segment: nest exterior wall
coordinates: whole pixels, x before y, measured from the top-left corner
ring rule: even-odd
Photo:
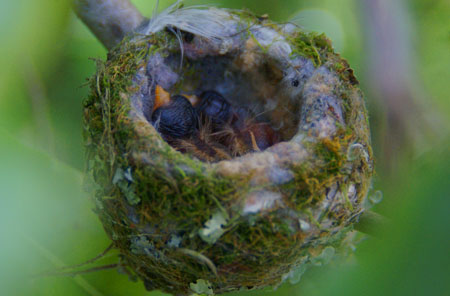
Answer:
[[[202,162],[176,151],[165,142],[149,122],[143,110],[151,107],[151,102],[142,99],[149,87],[145,78],[149,57],[177,48],[177,38],[163,31],[147,36],[131,36],[109,53],[106,63],[98,62],[98,73],[91,79],[91,93],[84,104],[85,135],[89,170],[96,184],[95,196],[96,210],[108,235],[120,251],[122,268],[142,279],[149,290],[158,289],[177,295],[185,295],[196,292],[200,280],[207,282],[214,293],[277,285],[320,258],[332,248],[339,250],[352,228],[352,224],[363,211],[363,201],[367,193],[372,173],[372,156],[366,111],[362,94],[347,62],[334,52],[326,36],[302,32],[298,29],[292,29],[282,37],[291,45],[291,57],[309,61],[315,66],[305,73],[304,83],[296,98],[302,101],[298,131],[290,141],[282,142],[262,152],[248,154],[235,159],[211,164]],[[247,13],[235,12],[243,24],[256,24],[259,28],[278,29],[277,25]],[[245,32],[243,41],[253,40],[254,33]]]

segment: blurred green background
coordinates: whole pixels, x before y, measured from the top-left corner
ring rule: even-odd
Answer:
[[[248,292],[241,295],[450,295],[450,139],[448,135],[450,110],[450,2],[446,0],[387,1],[383,0],[288,0],[280,1],[268,0],[250,1],[227,0],[214,2],[220,7],[248,8],[259,14],[268,13],[272,19],[282,22],[293,20],[307,30],[324,31],[333,39],[337,51],[350,62],[366,93],[370,114],[378,171],[374,179],[374,189],[383,191],[384,201],[374,208],[393,220],[378,239],[370,238],[361,243],[353,255],[346,261],[316,268],[306,273],[298,285],[283,285],[276,290]],[[100,253],[109,243],[98,220],[92,210],[93,206],[83,187],[84,158],[81,132],[82,102],[87,93],[86,79],[95,72],[95,64],[90,58],[105,59],[106,51],[71,11],[69,1],[39,0],[0,1],[0,295],[162,295],[158,292],[146,293],[141,283],[134,283],[112,270],[71,277],[51,277],[37,278],[32,275],[66,265],[77,264]],[[402,128],[392,129],[386,115],[395,97],[390,98],[383,70],[390,73],[400,90],[417,103],[420,115],[427,119],[423,122],[406,108],[402,109],[406,119]],[[150,16],[156,0],[133,0],[145,16]],[[113,253],[97,263],[105,264],[117,261],[117,254]],[[399,143],[390,140],[401,138],[408,132],[413,136]],[[212,1],[186,1],[187,4],[210,4]],[[388,15],[377,15],[374,6],[386,11]],[[160,1],[161,10],[175,1]]]

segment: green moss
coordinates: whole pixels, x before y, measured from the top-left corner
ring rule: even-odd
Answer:
[[[130,96],[137,89],[132,80],[137,71],[146,65],[147,58],[157,52],[165,55],[177,40],[161,33],[150,36],[140,36],[127,40],[108,54],[106,63],[99,62],[97,74],[90,80],[91,92],[84,104],[84,131],[89,170],[98,186],[95,196],[98,214],[107,233],[122,256],[121,263],[132,270],[144,281],[149,289],[160,289],[166,292],[184,294],[212,289],[216,293],[238,290],[242,287],[257,287],[280,284],[283,276],[291,272],[299,258],[317,258],[327,246],[338,246],[350,229],[346,224],[355,209],[348,199],[339,211],[326,211],[317,216],[315,207],[326,198],[327,190],[334,184],[340,184],[344,190],[349,183],[361,187],[358,200],[362,200],[366,194],[371,172],[369,160],[355,159],[352,172],[344,171],[343,166],[348,163],[347,152],[350,143],[359,142],[369,146],[369,132],[365,121],[358,121],[367,114],[360,96],[352,95],[356,88],[351,82],[347,63],[333,52],[330,42],[325,36],[298,31],[292,38],[293,54],[310,58],[316,66],[327,64],[344,81],[339,93],[345,102],[346,129],[342,128],[334,138],[303,143],[308,151],[308,157],[303,163],[290,168],[294,174],[293,180],[280,186],[268,185],[265,189],[280,193],[284,204],[308,217],[313,232],[318,239],[305,241],[305,237],[312,235],[306,231],[299,231],[289,217],[275,210],[262,214],[241,215],[242,199],[252,191],[251,175],[219,176],[210,165],[194,159],[171,148],[150,125],[133,113]],[[334,218],[336,225],[333,231],[323,228],[321,222],[327,218]],[[247,22],[258,23],[262,21],[242,11],[239,16]],[[199,235],[206,226],[212,231],[221,230],[214,238]],[[185,68],[185,75],[194,75],[193,69],[188,64]],[[214,220],[219,214],[224,218]],[[222,225],[213,224],[220,220]]]
[[[293,51],[291,55],[295,56],[299,55],[307,58],[311,60],[316,67],[321,66],[324,62],[328,60],[328,55],[333,53],[333,49],[330,40],[323,34],[318,34],[314,32],[310,32],[297,31],[295,35],[291,36],[288,36],[288,40],[295,45],[295,49]]]

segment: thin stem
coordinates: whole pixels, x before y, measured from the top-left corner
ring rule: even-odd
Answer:
[[[82,263],[75,265],[69,266],[65,266],[58,269],[59,271],[71,269],[75,269],[83,266],[86,265],[93,263],[98,260],[105,256],[105,255],[115,246],[111,243],[106,249],[96,256]]]
[[[26,234],[22,234],[22,237],[41,254],[56,266],[64,266],[64,262],[63,262],[56,256],[44,246],[39,243],[38,241],[34,240],[31,236]],[[103,296],[103,294],[98,291],[83,278],[80,276],[73,277],[73,281],[83,289],[88,294],[92,296]]]
[[[124,36],[128,34],[138,27],[144,20],[144,18],[134,5],[128,0],[74,0],[73,6],[75,12],[78,16],[89,28],[107,49],[111,49],[115,46],[122,40]]]
[[[37,277],[61,276],[74,276],[100,271],[117,268],[119,266],[118,262],[113,264],[105,265],[91,268],[83,270],[78,271],[62,272],[57,271],[53,272],[50,272],[42,274],[37,275]]]

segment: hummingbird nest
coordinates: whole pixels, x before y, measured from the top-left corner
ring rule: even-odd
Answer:
[[[276,286],[288,279],[296,280],[309,265],[327,261],[339,249],[361,213],[372,175],[372,156],[366,109],[358,83],[346,61],[333,51],[330,41],[323,35],[305,32],[291,24],[278,24],[248,12],[211,8],[189,8],[171,7],[141,27],[109,53],[106,63],[99,62],[97,74],[91,80],[91,92],[84,105],[85,135],[89,169],[97,186],[95,193],[96,209],[107,233],[120,253],[121,269],[140,278],[148,290],[158,289],[176,295],[205,294],[209,295],[238,290]],[[228,110],[245,124],[233,128],[231,120],[206,130],[215,136],[231,126],[230,133],[239,135],[247,131],[248,149],[211,161],[172,144],[159,126],[161,117],[155,118],[155,105],[160,95],[158,90],[164,90],[172,99],[176,96],[205,100],[202,94],[211,91],[226,102]],[[267,133],[275,134],[277,140],[261,148],[258,141]],[[259,134],[245,125],[249,121],[269,127]],[[195,141],[201,127],[198,123],[183,141]],[[213,136],[208,141],[228,151],[227,143]],[[182,115],[174,124],[186,121]],[[211,116],[210,122],[220,117]],[[200,117],[196,111],[192,116]]]

